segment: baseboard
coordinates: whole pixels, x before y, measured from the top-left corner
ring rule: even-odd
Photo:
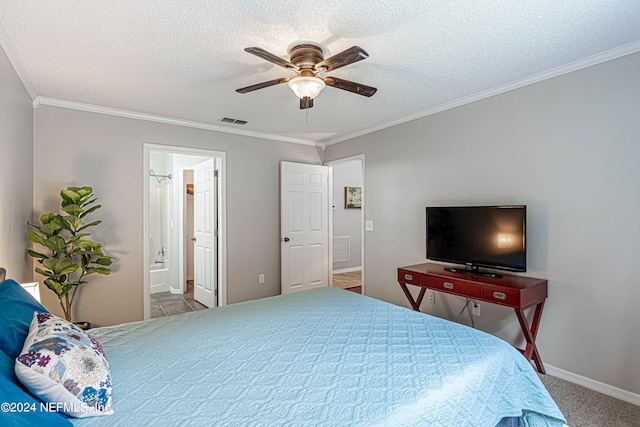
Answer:
[[[360,271],[362,270],[362,267],[360,266],[356,267],[354,267],[341,269],[333,270],[332,274],[337,274],[353,272]]]
[[[545,368],[548,375],[554,376],[559,378],[585,387],[590,389],[615,398],[632,404],[640,406],[640,395],[620,388],[585,377],[547,364],[545,364]]]
[[[160,285],[154,285],[150,286],[150,293],[153,294],[157,293],[170,291],[170,288],[168,284],[162,284]]]

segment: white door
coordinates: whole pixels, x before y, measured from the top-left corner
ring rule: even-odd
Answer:
[[[285,294],[329,285],[328,210],[328,184],[329,168],[325,166],[285,162],[281,162],[280,180],[281,190],[281,292]]]
[[[210,159],[194,166],[194,299],[208,307],[213,307],[217,306],[216,295],[217,236],[217,208],[216,204],[217,196],[216,174],[214,159]]]

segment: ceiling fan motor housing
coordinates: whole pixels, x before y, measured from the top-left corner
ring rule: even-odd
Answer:
[[[290,55],[290,62],[292,63],[301,70],[301,76],[303,71],[309,71],[313,76],[313,67],[318,63],[324,60],[323,50],[317,46],[309,44],[302,44],[292,47]]]

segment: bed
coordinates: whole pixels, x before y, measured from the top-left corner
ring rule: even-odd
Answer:
[[[11,420],[19,418],[19,425],[37,424],[36,416],[57,416],[59,425],[92,426],[131,425],[305,426],[563,426],[565,420],[531,366],[518,351],[504,341],[472,328],[337,288],[323,288],[157,319],[95,329],[88,331],[102,346],[107,357],[113,385],[113,415],[72,419],[50,413],[0,413],[0,425],[11,425]],[[0,298],[5,287],[14,281],[0,283]]]

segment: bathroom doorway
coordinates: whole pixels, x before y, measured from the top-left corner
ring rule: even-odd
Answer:
[[[145,319],[222,305],[226,305],[226,214],[224,185],[226,160],[225,153],[215,151],[145,144],[144,149],[145,170],[144,201],[144,240],[146,265],[144,277],[144,305]],[[199,165],[209,165],[211,177],[208,181],[211,191],[207,197],[199,197],[190,193],[194,191],[193,172]],[[211,228],[203,236],[211,235],[208,245],[202,256],[193,255],[198,224]],[[206,214],[199,200],[212,199]],[[202,300],[202,291],[206,287],[209,291],[210,299]],[[195,300],[200,289],[202,304]]]

